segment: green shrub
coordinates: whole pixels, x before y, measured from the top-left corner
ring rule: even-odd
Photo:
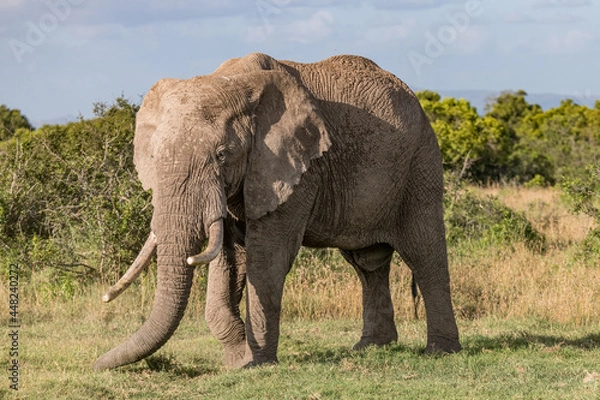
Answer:
[[[581,256],[596,258],[600,252],[600,166],[596,165],[591,165],[585,168],[585,174],[581,177],[564,179],[562,183],[562,187],[565,194],[565,200],[573,212],[586,214],[594,219],[596,227],[590,231],[582,244],[581,251]]]
[[[46,125],[35,131],[19,131],[7,141],[0,143],[0,169],[7,172],[0,177],[0,248],[8,250],[0,254],[0,263],[18,262],[26,270],[41,270],[52,268],[57,278],[52,280],[64,291],[69,291],[67,281],[72,280],[84,281],[90,277],[100,277],[105,280],[114,280],[124,271],[137,254],[148,234],[151,214],[150,195],[142,189],[133,165],[133,138],[135,127],[135,114],[139,107],[120,97],[113,105],[97,104],[95,108],[96,117],[89,120],[84,119],[63,125]]]
[[[597,164],[600,160],[600,102],[593,108],[577,104],[571,100],[565,100],[557,107],[544,111],[536,104],[529,104],[526,100],[527,93],[521,90],[515,92],[505,91],[486,105],[486,114],[482,116],[465,99],[443,98],[435,92],[425,91],[416,93],[439,141],[445,168],[451,171],[458,172],[476,182],[514,182],[519,184],[544,185],[553,185],[564,177],[581,177],[585,165],[592,163]]]
[[[492,196],[485,198],[478,196],[472,191],[454,183],[449,183],[444,201],[445,205],[445,218],[448,243],[455,246],[464,243],[475,243],[484,247],[496,245],[513,245],[517,243],[524,242],[529,249],[542,252],[545,248],[545,237],[532,226],[523,213],[511,209]]]
[[[524,187],[527,188],[544,187],[548,186],[548,182],[546,181],[545,177],[539,174],[535,174],[533,178],[532,178],[526,182],[525,181]]]

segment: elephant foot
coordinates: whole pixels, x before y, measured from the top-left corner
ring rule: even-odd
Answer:
[[[397,330],[393,318],[386,318],[386,319],[374,322],[371,319],[366,321],[367,328],[363,328],[363,332],[360,341],[353,346],[353,350],[360,350],[370,346],[382,346],[397,342],[398,338]]]
[[[226,362],[227,367],[238,369],[244,369],[264,365],[277,364],[278,360],[277,357],[255,357],[245,342],[244,342],[234,346],[230,345],[224,347]]]
[[[243,369],[247,369],[256,367],[261,366],[278,364],[279,363],[278,359],[274,359],[276,360],[264,361],[257,361],[253,360],[247,361],[240,367]]]
[[[458,339],[450,339],[438,336],[428,337],[428,342],[425,351],[426,354],[455,353],[460,352],[462,347]]]
[[[250,368],[265,365],[269,365],[278,364],[278,360],[276,352],[269,352],[265,354],[259,351],[252,352],[248,346],[246,349],[245,357],[242,363],[241,368]]]
[[[224,346],[225,357],[226,365],[232,368],[239,368],[244,367],[246,362],[245,358],[246,350],[246,343],[244,342],[234,346]]]
[[[364,337],[351,348],[354,350],[361,350],[367,347],[372,346],[382,346],[387,345],[393,343],[397,341],[397,334],[389,337],[381,337],[377,338],[369,337]]]

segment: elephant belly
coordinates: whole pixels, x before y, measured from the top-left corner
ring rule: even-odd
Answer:
[[[396,203],[396,194],[391,194],[381,189],[377,198],[388,201],[374,202],[372,195],[356,196],[349,200],[338,199],[327,202],[325,206],[317,204],[313,209],[313,213],[305,230],[303,245],[310,247],[333,247],[348,250],[362,249],[377,243],[387,243],[397,230],[396,227],[399,223],[399,207]]]
[[[349,234],[332,235],[331,237],[327,237],[319,233],[316,234],[313,232],[304,236],[303,246],[315,248],[336,248],[344,250],[358,250],[369,247],[383,241],[376,240],[374,235],[365,235],[361,237],[355,235]]]
[[[389,131],[385,139],[376,143],[363,136],[363,141],[345,141],[315,163],[315,172],[307,180],[314,184],[317,193],[306,228],[303,245],[314,247],[333,247],[349,250],[363,249],[376,243],[384,243],[396,234],[400,218],[401,204],[411,157],[406,156],[410,153],[406,143],[399,143]]]

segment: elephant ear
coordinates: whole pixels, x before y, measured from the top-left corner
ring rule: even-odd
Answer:
[[[136,124],[134,140],[134,162],[140,180],[144,189],[148,190],[156,187],[156,176],[154,154],[156,148],[154,141],[158,141],[157,130],[161,120],[160,105],[161,107],[161,98],[166,92],[174,87],[181,80],[175,79],[161,79],[148,91],[136,116]]]
[[[253,145],[244,184],[245,213],[247,218],[257,219],[274,210],[289,198],[295,185],[299,183],[301,176],[309,167],[311,160],[320,157],[331,145],[325,122],[312,96],[307,89],[286,73],[278,71],[262,71],[244,74],[252,91],[251,98],[253,110]]]

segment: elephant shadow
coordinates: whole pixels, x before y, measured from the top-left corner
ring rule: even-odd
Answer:
[[[145,359],[143,362],[122,370],[124,371],[129,369],[129,372],[145,374],[149,370],[156,372],[165,372],[174,376],[178,376],[188,378],[194,378],[206,375],[213,375],[219,372],[221,369],[218,365],[214,365],[208,360],[200,358],[195,358],[189,363],[184,364],[178,361],[174,355],[170,354],[155,354]]]
[[[312,347],[309,349],[294,351],[282,357],[281,361],[288,364],[304,365],[313,364],[320,364],[335,365],[342,364],[350,360],[363,358],[368,356],[371,351],[384,352],[391,354],[398,353],[413,354],[415,357],[424,354],[425,347],[415,347],[397,343],[381,346],[370,346],[364,349],[359,350],[355,350],[350,347],[345,346],[341,346],[326,348],[320,348],[316,349]]]
[[[535,334],[527,331],[521,331],[519,332],[502,334],[494,336],[487,336],[479,335],[465,339],[463,351],[470,355],[475,355],[491,351],[496,351],[505,349],[516,350],[528,348],[541,349],[571,348],[589,351],[595,350],[600,348],[600,334],[590,334],[576,338],[561,336]]]
[[[588,351],[600,349],[600,334],[590,334],[575,338],[558,335],[543,335],[522,331],[512,333],[506,333],[494,336],[475,335],[463,339],[463,349],[461,353],[468,356],[476,356],[483,353],[509,349],[514,350],[531,348],[541,351],[551,351],[555,349],[573,348]],[[307,364],[341,364],[356,357],[360,358],[366,355],[364,350],[353,350],[347,347],[337,347],[333,348],[324,348],[293,352],[287,355],[285,362],[302,365]],[[393,358],[393,354],[408,354],[415,357],[422,357],[425,352],[425,346],[414,346],[397,343],[384,346],[380,350],[388,352]],[[441,358],[449,355],[440,354]],[[435,355],[428,355],[428,357],[438,357]]]
[[[505,350],[517,350],[531,348],[541,351],[563,348],[571,348],[589,351],[600,349],[600,333],[573,338],[557,335],[541,335],[524,331],[520,331],[492,336],[476,335],[464,338],[462,355],[475,356],[484,353]],[[155,372],[167,372],[174,375],[191,378],[218,373],[221,369],[217,366],[204,359],[196,358],[189,364],[184,365],[178,362],[173,355],[166,355],[156,354],[146,359],[145,363],[130,367],[130,372],[144,373],[149,369]],[[300,349],[283,356],[281,361],[285,364],[305,365],[310,364],[326,364],[330,365],[343,364],[349,360],[366,356],[365,350],[356,350],[343,346],[315,349],[312,345],[310,349]],[[425,351],[425,346],[411,346],[398,343],[382,346],[380,351],[385,351],[392,355],[396,353],[411,354],[416,357],[422,357]]]

